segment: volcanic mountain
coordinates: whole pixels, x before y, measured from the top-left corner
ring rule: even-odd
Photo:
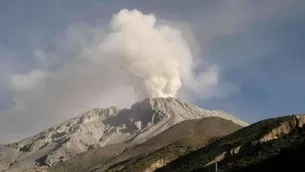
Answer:
[[[205,117],[207,118],[187,120],[179,123],[173,126],[143,143],[134,146],[130,146],[120,153],[116,155],[108,154],[123,144],[112,145],[97,149],[90,150],[76,156],[69,160],[60,163],[54,166],[49,169],[50,172],[61,172],[72,171],[76,172],[93,171],[97,172],[110,171],[151,171],[155,168],[154,163],[165,158],[170,161],[195,149],[202,147],[212,139],[216,137],[227,135],[243,127],[231,121],[217,117]],[[134,164],[138,164],[138,168],[134,168]]]
[[[111,107],[104,109],[94,109],[56,126],[50,128],[32,137],[27,138],[18,142],[6,145],[1,145],[0,150],[0,170],[11,172],[18,171],[22,169],[32,168],[37,166],[46,168],[70,159],[76,155],[87,151],[91,149],[107,147],[116,147],[110,154],[118,154],[127,148],[140,144],[154,137],[173,126],[183,121],[195,119],[200,119],[210,117],[216,117],[230,121],[241,127],[247,124],[231,115],[219,110],[205,110],[177,98],[148,98],[140,102],[136,103],[129,109],[119,109],[115,107]]]

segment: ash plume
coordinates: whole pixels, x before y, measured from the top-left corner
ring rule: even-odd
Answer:
[[[130,11],[126,10],[121,10],[118,14],[114,15],[110,24],[111,32],[107,37],[103,46],[107,55],[112,58],[119,58],[122,65],[128,74],[130,74],[131,79],[136,88],[136,92],[142,97],[172,97],[176,96],[178,91],[182,85],[181,76],[182,76],[181,72],[185,70],[191,70],[192,64],[192,56],[188,47],[184,39],[178,29],[168,26],[156,24],[156,18],[152,14],[148,15],[144,15],[140,11],[134,10]]]
[[[148,97],[173,97],[178,96],[184,98],[195,97],[203,100],[217,95],[218,75],[218,69],[217,65],[199,64],[202,69],[198,70],[198,64],[192,54],[188,43],[179,29],[168,24],[161,24],[153,14],[144,14],[137,10],[129,10],[123,9],[112,16],[109,25],[96,27],[89,26],[79,27],[72,26],[63,35],[59,35],[55,43],[58,48],[53,51],[47,51],[40,49],[33,53],[42,64],[43,68],[35,68],[27,73],[18,73],[10,76],[10,86],[14,103],[13,107],[0,113],[6,114],[0,119],[0,129],[11,134],[2,140],[9,140],[21,138],[32,134],[49,126],[56,124],[88,110],[98,107],[116,106],[120,108],[129,107],[136,102]],[[17,128],[5,125],[22,121]],[[58,66],[58,61],[63,63]]]

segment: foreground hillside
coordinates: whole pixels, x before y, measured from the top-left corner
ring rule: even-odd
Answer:
[[[227,136],[221,138],[207,145],[207,146],[180,157],[175,160],[156,170],[156,172],[185,171],[214,171],[217,163],[218,171],[238,172],[245,171],[274,171],[274,169],[287,169],[291,165],[301,166],[302,162],[304,162],[304,153],[305,125],[305,115],[297,115],[295,116],[289,116],[264,120],[244,128]],[[298,160],[297,158],[302,158]]]
[[[185,121],[173,127],[158,136],[166,135],[170,138],[170,134],[180,133],[183,135],[188,133],[189,137],[183,138],[154,151],[146,152],[112,165],[107,168],[108,169],[99,167],[94,169],[94,172],[155,172],[198,172],[208,172],[215,171],[216,167],[220,171],[225,172],[229,172],[288,171],[296,167],[301,167],[305,160],[305,115],[294,115],[264,120],[238,130],[234,132],[233,125],[229,121],[222,119],[213,117],[200,120]],[[211,135],[211,133],[216,133],[220,131],[227,131],[231,129],[233,133],[228,135],[217,133],[221,135]],[[195,132],[187,132],[190,127]],[[150,148],[148,143],[146,148]]]
[[[161,160],[166,157],[167,161],[173,160],[180,156],[203,146],[211,139],[217,137],[226,135],[243,127],[231,121],[217,117],[207,117],[207,118],[184,121],[170,128],[146,142],[125,150],[117,156],[108,156],[103,153],[105,148],[95,149],[75,157],[67,161],[50,168],[50,172],[62,172],[67,171],[82,172],[95,170],[96,172],[101,171],[123,171],[140,172],[146,170],[153,170],[156,168],[154,164],[158,163]],[[112,145],[106,148],[107,149],[111,149]]]
[[[295,144],[288,148],[283,149],[283,150],[276,155],[265,160],[260,162],[254,163],[244,167],[230,170],[230,172],[255,172],[260,171],[264,172],[277,171],[291,171],[295,168],[296,170],[297,168],[302,169],[305,162],[305,144],[304,139],[297,139],[299,142]],[[305,135],[302,135],[302,137],[305,137]]]

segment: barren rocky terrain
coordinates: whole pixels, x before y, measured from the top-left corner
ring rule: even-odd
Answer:
[[[203,110],[191,104],[176,98],[157,98],[155,99],[147,99],[134,105],[129,109],[119,109],[115,107],[104,109],[94,109],[63,123],[48,129],[32,137],[7,145],[0,145],[0,167],[3,172],[96,172],[162,172],[213,171],[217,170],[225,172],[290,170],[291,166],[299,166],[303,164],[305,136],[305,115],[294,115],[268,119],[249,125],[222,111]]]
[[[18,142],[6,145],[2,145],[0,151],[0,166],[2,171],[13,172],[20,172],[21,170],[40,169],[46,169],[60,163],[68,160],[82,153],[87,152],[95,154],[95,151],[89,151],[100,147],[98,155],[102,154],[107,157],[111,157],[123,152],[126,148],[130,148],[136,145],[143,143],[173,126],[183,121],[194,119],[200,119],[210,117],[217,117],[231,121],[240,126],[246,126],[247,124],[231,115],[221,111],[214,111],[201,109],[185,101],[175,98],[149,98],[135,104],[129,109],[119,109],[115,107],[111,107],[104,109],[94,109],[56,126],[50,128],[32,137],[27,138]],[[157,149],[176,140],[171,140],[158,145],[151,150]],[[133,157],[132,153],[125,157]]]
[[[238,131],[214,141],[206,146],[200,149],[180,157],[173,161],[156,170],[156,172],[168,171],[166,172],[175,171],[206,171],[215,170],[216,162],[219,171],[273,171],[272,166],[279,166],[287,169],[290,164],[298,164],[296,163],[290,163],[302,154],[296,152],[296,150],[304,151],[305,115],[295,115],[291,116],[287,116],[278,118],[274,118],[261,121],[239,130]],[[284,162],[282,164],[278,165],[280,162]],[[288,159],[294,156],[294,158]],[[275,167],[273,167],[279,169],[281,168]]]

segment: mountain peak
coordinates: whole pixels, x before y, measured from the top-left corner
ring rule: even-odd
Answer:
[[[140,144],[164,131],[170,127],[185,120],[206,118],[207,117],[217,117],[229,120],[241,126],[248,125],[229,114],[222,111],[206,110],[200,108],[185,101],[178,98],[168,97],[170,98],[147,98],[140,102],[135,103],[130,109],[119,109],[115,106],[103,109],[97,108],[82,114],[74,118],[46,130],[36,135],[6,146],[12,148],[16,151],[21,153],[24,161],[16,164],[30,166],[36,164],[50,166],[59,162],[69,159],[75,155],[88,150],[94,147],[102,147],[113,144],[125,143],[131,145]],[[31,161],[26,158],[39,157]],[[32,164],[28,164],[30,161]]]
[[[209,110],[203,109],[177,97],[169,97],[165,98],[147,98],[140,102],[135,103],[132,107],[131,109],[140,109],[147,108],[152,110],[156,112],[161,112],[165,113],[162,115],[169,115],[173,116],[177,118],[181,118],[182,120],[195,119],[212,116],[219,117],[229,120],[230,120],[237,124],[242,126],[246,126],[248,125],[246,122],[242,121],[231,115],[221,110]]]

